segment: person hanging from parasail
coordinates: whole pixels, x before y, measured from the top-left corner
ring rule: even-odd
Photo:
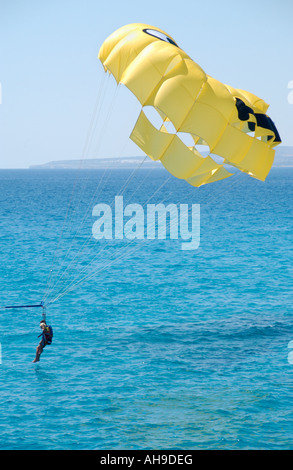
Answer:
[[[53,330],[51,326],[46,324],[46,322],[43,318],[40,323],[40,328],[42,329],[42,333],[37,337],[40,337],[41,335],[41,339],[38,345],[36,350],[36,354],[35,359],[31,362],[39,362],[40,360],[40,355],[42,354],[43,350],[46,345],[50,345],[52,343],[53,335]]]

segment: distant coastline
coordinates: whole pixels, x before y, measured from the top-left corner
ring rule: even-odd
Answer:
[[[143,162],[144,157],[123,157],[121,158],[102,158],[78,160],[63,160],[51,161],[45,164],[31,165],[29,169],[96,169],[116,168],[117,169],[122,168],[126,169],[131,168],[137,168],[138,164],[142,164],[141,168],[162,168],[162,165],[160,161],[152,161],[149,157]],[[273,167],[293,167],[293,146],[281,146],[276,148],[276,153]]]
[[[111,158],[98,158],[94,159],[72,160],[66,160],[52,161],[44,164],[36,165],[31,165],[28,169],[98,169],[125,168],[125,169],[138,167],[138,165],[142,164],[142,168],[148,168],[152,167],[161,168],[162,166],[161,161],[154,161],[148,158],[143,161],[145,157],[133,157]]]

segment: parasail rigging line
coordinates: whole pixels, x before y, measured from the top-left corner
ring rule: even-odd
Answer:
[[[65,260],[71,249],[74,239],[72,242],[67,252],[58,272],[55,277],[55,282],[46,295],[43,299],[44,302],[50,294],[50,291],[53,291],[56,286],[62,279],[65,273],[77,258],[79,258],[81,254],[87,246],[92,237],[92,234],[90,234],[85,241],[81,247],[77,252],[74,257],[66,268],[62,275],[57,278],[61,271],[64,264]],[[123,194],[131,182],[137,172],[141,167],[145,161],[147,157],[145,156],[138,166],[134,169],[124,185],[120,191],[121,196]],[[89,204],[88,205],[86,212],[81,225],[80,224],[79,229],[81,229],[85,221],[86,217],[95,197],[97,190],[96,191]],[[73,238],[76,238],[77,234],[76,232]],[[101,185],[99,183],[98,187]]]
[[[70,220],[70,215],[72,218],[72,213],[70,214],[71,207],[74,207],[73,201],[78,180],[80,171],[90,145],[95,127],[95,122],[97,122],[97,113],[100,112],[101,106],[101,102],[103,103],[105,96],[105,83],[108,84],[109,82],[109,76],[107,76],[108,80],[101,80],[96,101],[94,107],[91,118],[85,141],[83,148],[82,155],[79,162],[79,166],[74,181],[66,211],[61,230],[55,249],[53,255],[53,259],[49,273],[45,290],[43,297],[44,299],[46,297],[51,285],[52,279],[52,275],[54,268],[56,260],[57,252],[61,245],[61,243],[66,226],[66,222]],[[114,105],[114,101],[115,95],[113,99],[113,107]]]
[[[110,115],[114,108],[114,105],[118,89],[119,89],[119,84],[117,84],[114,95],[110,106],[108,106],[108,112],[106,117],[103,122],[103,126],[99,127],[100,133],[104,135],[104,130],[110,116]],[[51,268],[50,275],[50,279],[43,297],[43,301],[45,301],[49,294],[52,289],[52,285],[54,285],[56,278],[59,274],[60,270],[53,276],[53,268]],[[86,219],[84,216],[84,219],[75,233],[71,245],[72,245],[84,223]],[[104,182],[106,173],[107,173],[107,168],[106,168],[98,186],[101,186],[101,183]],[[63,267],[65,260],[71,249],[71,246],[67,251],[64,259],[62,263]],[[124,145],[124,146],[121,150],[121,153],[127,143],[127,138]],[[64,231],[63,229],[60,238],[62,239]],[[77,212],[78,207],[71,213]],[[100,145],[101,140],[99,137],[98,142]],[[86,180],[83,187],[86,188]],[[57,249],[61,247],[59,242]],[[79,197],[79,204],[81,200],[81,196]],[[127,181],[125,187],[127,187],[128,183]],[[72,202],[71,206],[74,207],[74,205]],[[90,204],[86,212],[87,214]],[[53,266],[54,268],[55,263],[54,261]],[[71,226],[72,224],[72,219],[71,220]],[[94,120],[92,118],[92,123]],[[97,126],[97,121],[95,126]],[[87,181],[89,177],[88,174]],[[56,260],[56,253],[55,258]],[[109,179],[109,174],[108,177]]]
[[[63,291],[59,292],[53,300],[48,300],[47,304],[51,304],[58,300],[66,294],[72,291],[78,285],[86,280],[90,279],[96,274],[94,273],[100,272],[105,269],[109,266],[113,264],[116,260],[118,261],[122,256],[123,258],[123,253],[127,254],[128,246],[134,243],[135,239],[128,241],[127,244],[120,248],[116,251],[112,252],[112,256],[116,256],[114,260],[107,263],[101,267],[96,269],[94,272],[86,275],[82,278],[78,280],[78,276],[83,273],[91,265],[92,265],[105,249],[105,247],[99,252],[91,262],[80,271],[77,277],[74,278],[67,288]],[[156,193],[160,191],[163,187],[172,177],[168,176],[164,182],[154,192],[148,199],[145,203],[143,207],[147,204]],[[161,201],[162,203],[170,194],[170,193]],[[116,255],[120,253],[122,252],[122,255],[118,256]],[[140,247],[140,243],[137,248],[138,250]],[[153,225],[156,223],[155,221]]]
[[[73,243],[80,231],[84,224],[89,209],[92,202],[96,196],[98,189],[101,185],[102,181],[104,181],[107,169],[105,169],[104,173],[95,192],[83,218],[83,220],[76,231],[71,242],[71,244],[64,257],[59,268],[58,272],[52,274],[53,270],[51,267],[50,275],[51,274],[49,283],[45,293],[43,297],[43,302],[47,299],[51,291],[54,290],[55,285],[59,282],[60,276],[60,273],[69,254],[71,250]],[[122,195],[126,189],[133,178],[135,174],[144,162],[147,157],[146,155],[142,161],[134,170],[122,188],[120,192]],[[112,100],[112,105],[108,107],[108,115],[104,120],[103,125],[100,129],[100,134],[103,133],[104,134],[105,125],[107,124],[110,113],[113,108],[114,103],[115,99],[115,94]],[[84,249],[87,245],[87,239],[81,248],[75,255],[73,260],[71,260],[70,265],[64,270],[66,271],[80,254]],[[114,91],[116,95],[119,86],[119,83]],[[128,138],[124,145],[125,148]],[[63,279],[64,272],[61,276]],[[71,204],[73,208],[75,204]],[[89,136],[92,135],[89,131]],[[77,212],[78,208],[77,209],[73,212]],[[100,137],[98,141],[100,144]],[[61,239],[63,234],[62,230]],[[90,239],[91,235],[87,238]],[[92,118],[92,123],[94,120]],[[109,179],[109,173],[108,176]]]
[[[107,113],[103,121],[102,126],[99,126],[98,139],[97,137],[98,143],[95,149],[94,153],[97,154],[99,153],[101,142],[102,142],[101,135],[103,135],[108,121],[114,109],[115,101],[116,103],[119,87],[119,83],[115,89],[111,102],[108,107]],[[88,172],[86,178],[83,178],[83,184],[80,188],[79,195],[76,191],[77,197],[77,202],[74,204],[72,204],[73,214],[78,212],[78,210],[83,198],[84,192],[87,188],[87,184],[90,176]],[[103,107],[103,103],[106,95],[106,92],[103,96],[102,102],[99,106],[97,115],[95,118],[95,122],[93,126],[92,130],[90,134],[90,141],[87,146],[87,153],[89,153],[91,142],[92,140],[99,122],[99,116]],[[73,221],[72,217],[71,222],[68,230],[70,232]],[[104,178],[105,172],[103,173],[101,184]],[[84,162],[84,155],[82,158],[82,165]],[[108,75],[108,77],[107,84],[110,80]],[[108,90],[108,86],[106,90]]]
[[[94,259],[88,263],[87,264],[82,270],[83,271],[79,272],[79,275],[87,269],[90,264],[91,264],[107,249],[107,246],[104,246],[96,255]],[[169,176],[163,184],[158,188],[153,193],[145,204],[147,204],[150,199],[162,188],[171,177]],[[89,241],[91,238],[91,234],[86,241],[85,243]],[[64,276],[65,272],[62,274],[62,278]],[[69,267],[69,265],[66,269],[66,272]],[[82,250],[85,247],[81,247]],[[127,187],[124,187],[124,191],[126,188]],[[74,282],[76,278],[72,281],[73,282]],[[130,179],[128,183],[129,185],[130,181]],[[136,170],[137,172],[137,169]]]

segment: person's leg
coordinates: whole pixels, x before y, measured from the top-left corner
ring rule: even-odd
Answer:
[[[41,353],[43,352],[43,349],[42,340],[37,347],[36,352],[36,356],[34,360],[32,361],[35,362],[39,362]]]

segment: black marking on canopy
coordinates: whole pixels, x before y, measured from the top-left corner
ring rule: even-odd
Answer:
[[[249,121],[249,116],[250,114],[254,115],[258,126],[269,130],[273,132],[275,136],[274,138],[274,142],[281,142],[281,139],[277,129],[272,119],[265,114],[261,113],[256,113],[240,99],[236,97],[236,106],[238,113],[238,118],[242,121]],[[255,131],[255,122],[248,122],[248,127],[250,131]],[[268,136],[268,140],[272,140],[273,136]]]
[[[143,31],[144,32],[163,41],[167,42],[177,47],[179,47],[174,40],[173,40],[165,34],[153,29],[144,28]]]

